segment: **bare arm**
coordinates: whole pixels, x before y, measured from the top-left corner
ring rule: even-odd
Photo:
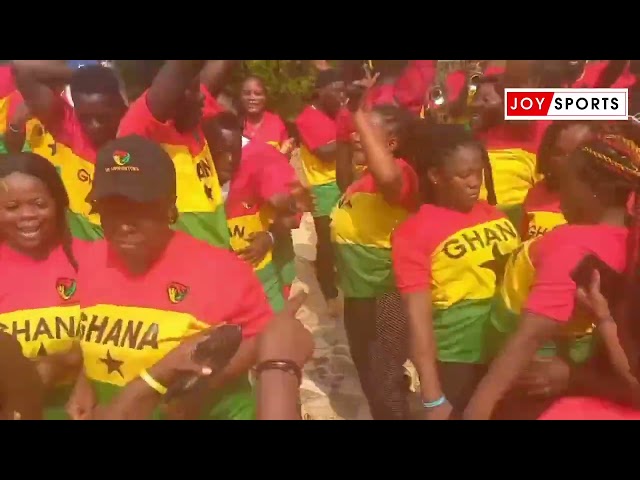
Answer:
[[[434,401],[440,398],[443,394],[439,380],[437,366],[437,347],[433,328],[431,298],[431,293],[426,291],[411,293],[401,295],[408,316],[410,337],[410,359],[417,371],[420,379],[422,398],[426,401]]]
[[[299,387],[297,377],[290,373],[277,370],[269,370],[261,373],[257,385],[257,403],[258,407],[257,418],[260,420],[300,420],[299,397]]]
[[[329,163],[336,162],[337,158],[336,154],[337,154],[337,142],[332,142],[322,146],[313,150],[313,154],[319,159],[324,162]]]
[[[154,118],[160,122],[164,122],[168,120],[173,116],[176,107],[184,96],[187,89],[198,75],[204,66],[205,60],[168,60],[155,77],[147,95],[148,107]]]
[[[402,187],[402,174],[401,170],[397,165],[391,153],[383,143],[384,133],[369,120],[367,113],[359,108],[354,114],[354,122],[364,149],[368,168],[373,176],[379,190],[388,202],[393,202],[397,201],[401,193]]]
[[[30,113],[26,103],[22,102],[15,110],[12,116],[8,120],[7,129],[5,135],[5,141],[8,152],[13,153],[19,153],[23,149],[26,137],[26,125],[30,117]],[[11,102],[18,100],[12,98]]]
[[[493,361],[487,374],[479,384],[464,413],[465,419],[481,420],[490,418],[496,405],[510,388],[534,357],[536,352],[545,341],[552,339],[559,329],[558,322],[542,316],[525,313],[517,330],[509,339],[500,355]]]
[[[201,83],[205,85],[210,94],[215,97],[220,94],[225,85],[228,81],[235,66],[242,62],[239,60],[208,60],[201,72],[200,77]]]
[[[51,354],[46,356],[33,359],[36,365],[36,368],[41,377],[43,384],[47,390],[53,389],[63,381],[71,377],[77,377],[81,370],[83,361],[82,352],[78,344],[74,344],[73,348],[67,352]]]
[[[55,84],[61,85],[68,84],[72,74],[72,70],[59,60],[14,60],[13,69],[18,88],[33,116],[39,118],[45,125],[54,123],[63,116],[63,105],[59,97],[60,92],[55,92],[50,85]]]
[[[343,194],[354,180],[354,175],[352,159],[352,148],[350,143],[337,141],[336,164],[336,178],[338,186]]]
[[[162,400],[162,395],[149,386],[145,381],[140,378],[136,378],[128,384],[114,399],[110,404],[98,407],[94,410],[93,419],[100,420],[139,420],[148,419]],[[160,377],[153,367],[149,370],[149,374],[155,379],[159,381]]]

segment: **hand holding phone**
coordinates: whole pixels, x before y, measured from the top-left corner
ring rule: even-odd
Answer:
[[[237,325],[222,325],[208,334],[207,338],[198,343],[192,354],[192,359],[195,363],[211,368],[212,374],[208,377],[204,377],[192,374],[182,376],[170,385],[165,396],[165,401],[168,402],[174,398],[185,394],[203,386],[209,378],[214,376],[222,370],[230,361],[237,351],[242,341],[242,333],[241,328]]]
[[[589,292],[594,276],[594,272],[597,271],[600,279],[600,291],[602,295],[610,305],[615,304],[621,297],[623,289],[623,275],[615,270],[595,255],[591,254],[584,258],[572,272],[571,277],[578,287],[587,292]]]

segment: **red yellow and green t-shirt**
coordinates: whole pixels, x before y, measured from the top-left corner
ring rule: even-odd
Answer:
[[[77,274],[61,247],[54,249],[45,260],[36,260],[10,248],[7,244],[0,244],[0,261],[4,273],[0,278],[0,331],[14,335],[22,345],[23,353],[27,358],[36,358],[49,355],[68,352],[72,347],[80,316]],[[67,417],[64,408],[70,392],[70,387],[74,378],[70,377],[67,381],[49,394],[45,419],[63,419]],[[74,241],[73,249],[79,254],[84,245],[78,241]]]
[[[488,132],[479,136],[484,143],[489,155],[498,207],[507,214],[514,225],[521,226],[522,210],[522,205],[528,192],[542,177],[536,170],[537,159],[536,154],[541,136],[548,122],[532,122],[521,125],[503,124],[493,128]],[[487,200],[487,192],[484,184],[481,190],[480,198]]]
[[[5,141],[5,134],[8,127],[9,115],[9,111],[12,93],[16,91],[16,86],[10,65],[1,65],[0,68],[0,153],[7,153]]]
[[[307,106],[295,120],[301,139],[300,157],[306,180],[316,199],[316,206],[313,216],[318,217],[329,216],[340,197],[341,193],[336,182],[336,163],[323,161],[313,153],[317,149],[336,142],[336,121],[312,106]]]
[[[138,376],[142,370],[151,366],[177,345],[179,339],[211,326],[227,323],[241,325],[244,339],[251,338],[260,333],[273,314],[262,288],[251,267],[237,258],[232,252],[211,246],[182,232],[175,232],[162,256],[145,275],[133,276],[128,272],[106,241],[94,242],[83,259],[78,282],[82,285],[81,316],[77,332],[83,351],[85,372],[94,385],[100,403],[106,403],[129,382]],[[204,417],[211,419],[250,419],[255,417],[255,401],[246,376],[217,392]]]
[[[394,288],[394,280],[391,265],[391,232],[417,208],[418,178],[410,165],[404,159],[395,159],[402,173],[402,188],[397,200],[392,203],[387,201],[379,191],[371,173],[366,171],[363,176],[351,184],[333,211],[331,218],[331,230],[336,256],[336,263],[340,286],[346,298],[374,298]]]
[[[30,120],[27,125],[27,141],[32,151],[48,159],[57,169],[63,181],[69,196],[69,207],[70,213],[68,217],[70,228],[74,237],[86,240],[95,240],[103,237],[99,216],[95,213],[91,213],[91,206],[86,200],[90,191],[95,168],[95,161],[97,149],[93,143],[86,134],[73,108],[63,96],[56,96],[54,101],[59,102],[63,115],[53,123],[44,125],[37,119]]]
[[[252,142],[243,149],[240,165],[231,181],[226,203],[227,219],[230,233],[232,250],[238,252],[249,246],[250,235],[260,232],[268,232],[273,221],[274,213],[268,202],[273,197],[280,194],[287,195],[290,190],[290,184],[295,180],[295,172],[284,155],[266,143]],[[283,285],[273,260],[273,252],[271,249],[261,262],[255,267],[255,271],[262,284],[274,310],[278,311],[284,308]]]
[[[432,292],[432,316],[438,351],[438,360],[442,362],[481,363],[486,362],[485,341],[486,328],[489,324],[492,301],[509,255],[519,244],[519,237],[516,229],[506,216],[494,207],[480,200],[470,212],[464,213],[433,205],[423,205],[418,212],[398,227],[392,236],[392,257],[397,286],[401,293]]]
[[[549,189],[545,180],[542,180],[530,189],[525,199],[523,206],[523,217],[521,237],[524,240],[544,235],[558,226],[567,223],[565,218],[561,210],[559,194]]]
[[[146,92],[132,104],[121,122],[118,136],[136,134],[159,143],[172,159],[176,170],[177,194],[177,207],[180,214],[175,227],[213,245],[225,248],[229,248],[229,236],[222,194],[214,164],[205,138],[200,126],[189,132],[179,132],[172,121],[161,122],[154,118],[147,104],[147,94]]]
[[[618,272],[624,271],[626,260],[626,244],[628,233],[627,228],[605,225],[562,225],[542,236],[524,242],[508,262],[492,316],[492,353],[497,353],[509,334],[517,328],[522,312],[526,311],[565,324],[565,334],[570,346],[570,354],[573,360],[578,362],[586,360],[590,354],[592,319],[582,311],[577,312],[575,297],[577,286],[570,276],[573,271],[587,255],[594,254]],[[541,350],[540,354],[556,354],[555,344],[548,344]]]
[[[245,119],[243,133],[246,145],[251,142],[266,143],[274,147],[279,149],[282,144],[288,137],[286,128],[282,120],[277,114],[265,110],[261,122],[257,124],[252,123],[249,119]]]

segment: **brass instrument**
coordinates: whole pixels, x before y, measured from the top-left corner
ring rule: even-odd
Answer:
[[[483,74],[483,67],[481,61],[469,61],[466,66],[467,78],[467,105],[471,102],[474,96],[477,91],[479,82]]]
[[[425,112],[436,118],[440,122],[444,122],[448,121],[447,106],[446,79],[447,73],[442,63],[439,60],[436,69],[436,76],[433,84],[427,93],[427,98],[425,98]]]

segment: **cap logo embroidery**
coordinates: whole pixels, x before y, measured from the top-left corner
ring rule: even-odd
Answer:
[[[109,167],[105,168],[105,172],[124,171],[134,172],[138,172],[140,168],[133,166],[128,165],[131,161],[131,157],[129,153],[121,150],[116,150],[113,154],[113,159],[116,166]]]
[[[113,153],[113,158],[115,162],[118,166],[122,166],[127,165],[130,161],[130,154],[126,152],[118,150]]]

